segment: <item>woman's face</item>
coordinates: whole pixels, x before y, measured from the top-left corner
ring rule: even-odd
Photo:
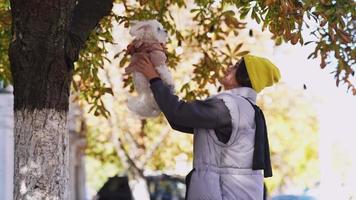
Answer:
[[[236,76],[235,76],[237,68],[238,64],[239,66],[240,61],[233,66],[229,66],[225,72],[225,73],[222,79],[220,79],[220,83],[222,84],[225,90],[228,90],[239,86],[236,80]]]

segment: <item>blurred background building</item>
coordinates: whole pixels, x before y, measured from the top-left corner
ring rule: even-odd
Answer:
[[[13,98],[12,92],[13,90],[11,86],[5,88],[1,80],[0,83],[0,199],[12,200],[13,180],[13,150],[14,146],[13,141]]]

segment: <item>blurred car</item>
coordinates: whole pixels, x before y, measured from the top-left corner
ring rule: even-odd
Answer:
[[[186,187],[185,186],[184,178],[180,177],[171,176],[169,175],[164,174],[160,175],[152,176],[147,176],[147,182],[151,200],[184,200]],[[129,187],[128,180],[127,176],[117,176],[109,178],[109,179],[98,192],[95,199],[100,200],[132,200],[132,195],[131,191]]]
[[[305,195],[279,195],[274,197],[273,196],[272,200],[317,200],[316,198],[311,196]]]

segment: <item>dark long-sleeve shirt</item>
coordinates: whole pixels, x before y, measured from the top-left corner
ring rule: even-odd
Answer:
[[[164,114],[172,128],[179,131],[189,133],[193,133],[195,128],[199,128],[214,129],[217,137],[222,143],[227,143],[231,135],[232,129],[231,118],[230,113],[224,102],[220,99],[214,99],[214,98],[201,101],[202,100],[196,100],[191,102],[187,102],[179,100],[178,96],[172,94],[171,89],[164,84],[160,78],[155,78],[150,80],[152,92],[157,103],[161,110]]]

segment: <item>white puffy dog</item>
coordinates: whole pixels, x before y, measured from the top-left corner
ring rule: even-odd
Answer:
[[[173,78],[166,64],[167,57],[162,47],[166,42],[168,38],[165,30],[159,22],[155,20],[149,20],[145,21],[133,21],[131,24],[130,35],[136,38],[129,44],[127,51],[131,56],[131,64],[136,58],[135,54],[144,52],[149,54],[150,59],[158,73],[160,74],[160,79],[173,90],[174,90]],[[136,91],[138,95],[128,99],[128,108],[143,118],[152,117],[158,116],[161,112],[155,100],[151,91],[149,82],[142,73],[134,71],[134,66],[129,65],[128,69],[125,69],[127,73],[133,72],[133,80]]]

